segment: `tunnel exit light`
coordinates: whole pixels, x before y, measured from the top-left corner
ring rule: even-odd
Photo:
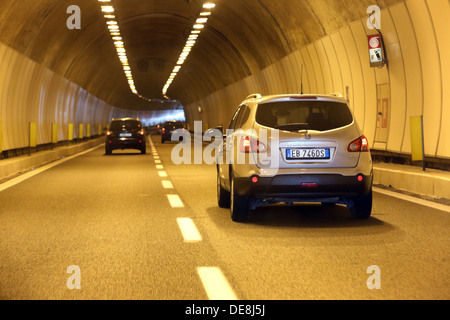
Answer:
[[[163,96],[168,100],[167,94],[168,90],[175,79],[182,66],[188,57],[198,38],[200,33],[204,28],[209,16],[211,16],[211,10],[215,7],[215,3],[209,1],[204,3],[202,7],[203,9],[196,20],[192,30],[180,55],[175,66],[162,91]]]

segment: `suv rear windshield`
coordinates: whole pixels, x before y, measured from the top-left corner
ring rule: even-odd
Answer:
[[[112,121],[110,126],[110,130],[115,131],[119,130],[123,130],[123,129],[131,131],[132,130],[139,130],[141,129],[141,125],[140,121],[134,120],[118,120],[116,121]]]
[[[353,117],[346,103],[326,101],[288,101],[286,102],[271,102],[259,105],[256,114],[256,122],[261,125],[281,130],[290,131],[309,130],[326,131],[342,127],[353,123]]]
[[[164,125],[165,129],[166,128],[176,129],[183,128],[183,123],[181,122],[169,122]]]

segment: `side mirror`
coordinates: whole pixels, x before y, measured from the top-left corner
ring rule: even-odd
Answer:
[[[205,131],[204,136],[208,137],[211,141],[215,141],[215,139],[221,137],[219,136],[223,136],[223,128],[222,126],[218,126],[209,129]]]

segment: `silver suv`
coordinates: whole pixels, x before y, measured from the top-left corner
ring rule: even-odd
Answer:
[[[287,95],[263,96],[256,94],[248,97],[238,108],[225,135],[226,139],[219,149],[217,160],[217,194],[219,207],[230,208],[232,221],[244,221],[248,219],[250,211],[259,206],[273,203],[320,202],[324,205],[345,204],[355,218],[369,218],[372,208],[372,193],[373,171],[372,162],[368,141],[359,128],[345,99],[339,94],[323,95]]]

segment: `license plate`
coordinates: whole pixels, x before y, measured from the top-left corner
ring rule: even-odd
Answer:
[[[286,157],[288,160],[299,159],[305,160],[318,159],[330,159],[330,149],[328,148],[314,149],[316,148],[310,148],[308,149],[287,149],[286,152]]]
[[[119,136],[122,137],[132,137],[132,133],[120,133]]]

